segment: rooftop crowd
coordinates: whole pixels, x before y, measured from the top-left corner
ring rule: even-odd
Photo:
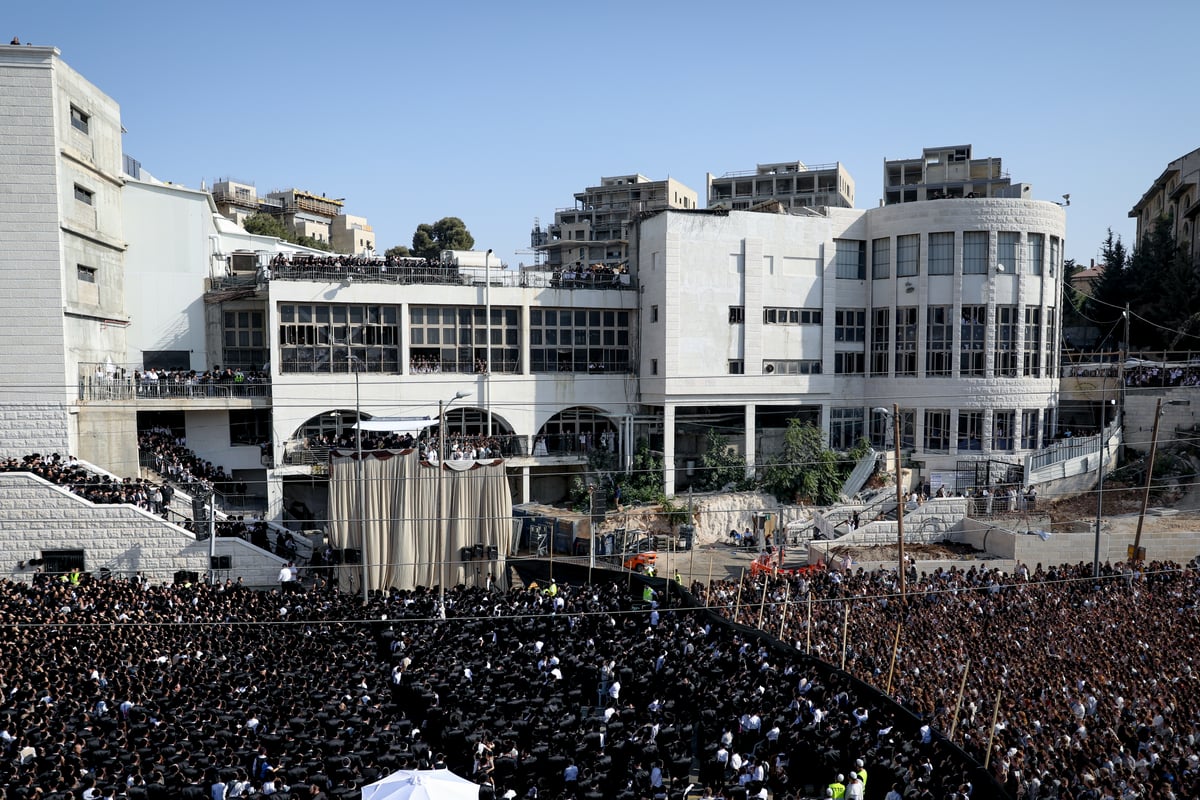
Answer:
[[[757,625],[764,582],[773,626],[781,623],[777,604],[790,597],[782,636],[802,650],[809,646],[806,597],[813,591],[811,652],[834,664],[840,663],[845,640],[846,670],[886,691],[942,731],[951,729],[965,671],[966,679],[956,741],[983,763],[992,727],[992,714],[1000,698],[989,766],[1013,798],[1171,798],[1200,796],[1200,668],[1193,664],[1194,643],[1200,633],[1200,575],[1173,563],[1150,563],[1141,569],[1105,564],[1100,581],[1091,578],[1092,564],[1045,569],[1020,566],[1013,575],[983,566],[919,576],[910,569],[907,603],[899,602],[894,572],[839,572],[793,577],[759,576],[742,586],[740,608],[737,584],[717,583],[706,597],[726,615]],[[893,673],[892,655],[899,625],[899,645]]]
[[[420,590],[376,596],[365,610],[356,597],[311,590],[302,593],[250,592],[234,584],[156,587],[112,578],[81,585],[55,581],[34,585],[0,582],[0,690],[5,700],[0,722],[0,784],[13,800],[88,798],[358,798],[360,787],[397,769],[447,766],[483,785],[482,797],[676,798],[698,769],[707,796],[749,797],[817,795],[841,773],[864,772],[873,796],[895,782],[910,798],[966,797],[964,769],[928,731],[903,732],[887,712],[870,706],[851,682],[709,620],[704,611],[671,608],[671,597],[648,595],[648,607],[635,608],[623,583],[576,588],[552,583],[499,593],[461,587],[448,591],[444,608],[434,592]]]
[[[57,453],[45,457],[37,452],[23,457],[0,460],[0,472],[27,472],[32,473],[55,485],[62,487],[96,504],[131,504],[155,514],[165,515],[171,496],[171,491],[168,487],[165,499],[163,493],[164,485],[140,478],[117,479],[87,470],[74,456],[64,457]]]

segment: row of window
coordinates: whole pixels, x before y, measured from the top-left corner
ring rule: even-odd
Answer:
[[[951,429],[952,413],[947,409],[929,409],[924,412],[921,439],[924,452],[949,453],[953,440],[959,453],[984,450],[986,415],[991,414],[990,450],[1004,452],[1038,449],[1040,432],[1044,426],[1043,441],[1049,441],[1052,417],[1038,409],[1017,410],[966,410],[957,412],[957,427]],[[885,447],[893,444],[894,424],[890,414],[872,410],[868,426],[867,410],[861,407],[830,408],[830,445],[833,449],[850,450],[861,438],[868,438],[874,447]],[[900,409],[900,445],[905,448],[914,448],[917,442],[916,411]]]
[[[991,237],[996,236],[996,271],[1042,275],[1045,269],[1052,277],[1057,267],[1061,266],[1062,240],[1055,236],[1049,236],[1049,261],[1046,260],[1046,234],[1026,233],[1023,246],[1020,232],[965,231],[961,235],[961,274],[989,274]],[[835,272],[838,279],[866,280],[867,271],[867,242],[863,240],[835,239]],[[934,232],[928,234],[927,270],[929,275],[956,275],[956,234],[952,232]],[[895,277],[914,277],[920,274],[921,234],[895,236]],[[871,273],[873,279],[886,279],[892,276],[892,237],[871,240]]]

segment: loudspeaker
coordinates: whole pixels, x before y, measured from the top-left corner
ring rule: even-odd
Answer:
[[[361,563],[361,550],[357,548],[347,548],[342,551],[342,559],[341,563],[346,564],[356,564]]]
[[[210,569],[215,570],[227,570],[231,569],[231,555],[218,555],[210,557]]]
[[[468,546],[460,547],[460,554],[461,560],[465,562],[470,561],[474,558],[474,551],[472,547]]]

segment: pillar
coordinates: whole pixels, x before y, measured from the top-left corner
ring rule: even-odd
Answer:
[[[664,494],[668,497],[673,497],[675,493],[675,410],[673,405],[667,404],[663,406],[663,459],[664,463],[663,486]]]
[[[745,471],[747,479],[751,479],[755,476],[756,468],[756,406],[753,402],[744,405],[744,454],[746,467]]]
[[[530,467],[526,466],[521,468],[521,504],[528,504],[531,500],[531,471]]]

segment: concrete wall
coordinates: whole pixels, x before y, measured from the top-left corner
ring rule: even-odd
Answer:
[[[1166,444],[1185,438],[1192,438],[1192,434],[1176,431],[1192,429],[1200,422],[1200,387],[1185,387],[1130,390],[1125,397],[1123,424],[1126,447],[1141,454],[1148,454],[1153,431],[1155,407],[1160,398],[1163,403],[1158,438],[1160,448]],[[1189,405],[1168,405],[1172,402],[1187,402]]]
[[[97,464],[120,478],[139,476],[139,464],[137,444],[137,410],[132,404],[118,403],[80,405],[78,415],[78,449],[74,454],[81,460]]]
[[[105,566],[116,576],[123,577],[140,571],[153,583],[171,582],[176,571],[187,570],[206,575],[209,567],[209,542],[197,540],[192,533],[130,505],[96,505],[28,473],[4,473],[0,475],[0,575],[15,580],[31,579],[34,569],[17,570],[17,562],[40,558],[44,550],[77,549],[85,552],[85,571],[96,572]],[[281,560],[240,540],[217,539],[217,552],[231,554],[234,566],[224,577],[243,577],[244,583],[254,586],[275,585]]]

